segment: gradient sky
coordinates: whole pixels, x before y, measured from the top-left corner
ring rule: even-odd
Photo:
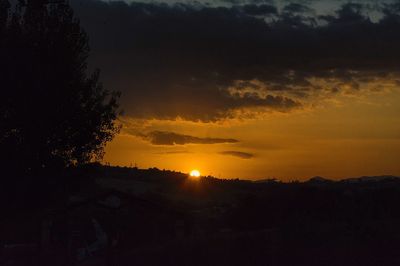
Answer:
[[[141,168],[155,167],[188,172],[193,169],[222,178],[276,178],[284,180],[305,179],[317,175],[338,179],[352,176],[391,174],[400,176],[400,36],[400,1],[271,1],[265,0],[179,1],[153,1],[103,2],[95,0],[71,0],[72,6],[88,34],[92,49],[90,64],[101,69],[105,87],[122,91],[121,103],[124,113],[119,119],[123,126],[121,133],[107,146],[104,161],[116,165],[136,165]]]

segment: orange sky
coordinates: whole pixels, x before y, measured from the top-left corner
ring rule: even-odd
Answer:
[[[304,180],[316,175],[337,179],[367,175],[400,175],[400,40],[400,7],[397,1],[268,1],[262,4],[245,1],[241,4],[229,4],[225,1],[216,1],[213,6],[200,1],[194,5],[180,1],[163,0],[159,3],[144,1],[76,1],[71,1],[82,26],[88,34],[91,48],[90,67],[102,69],[100,78],[105,88],[121,92],[120,104],[125,113],[119,120],[123,126],[121,133],[106,147],[104,162],[124,166],[153,167],[187,172],[197,168],[202,174],[225,178]]]
[[[193,169],[198,169],[204,175],[211,175],[222,178],[260,179],[273,177],[283,180],[303,180],[316,175],[337,179],[365,175],[380,175],[385,174],[400,175],[400,91],[398,87],[387,85],[387,90],[376,92],[372,90],[368,93],[358,94],[344,94],[328,99],[317,105],[311,102],[307,108],[286,113],[258,112],[251,117],[231,119],[215,123],[155,120],[135,120],[124,117],[124,130],[107,146],[104,161],[116,165],[128,166],[137,164],[139,168],[153,167],[188,172]],[[203,138],[236,138],[238,143],[195,144],[175,145],[153,145],[143,138],[130,132],[131,127],[145,133],[156,130],[172,132]],[[229,153],[233,151],[249,155],[245,158],[222,153]],[[191,104],[196,105],[195,98]]]

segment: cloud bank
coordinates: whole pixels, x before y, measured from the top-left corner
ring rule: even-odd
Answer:
[[[239,141],[235,139],[223,138],[202,138],[188,135],[180,134],[174,132],[162,131],[153,131],[146,134],[140,134],[139,136],[148,141],[154,145],[174,145],[197,144],[210,144],[231,143],[236,143]]]
[[[380,19],[374,22],[367,16],[368,6],[354,3],[345,4],[331,15],[319,15],[307,5],[290,3],[279,10],[269,2],[228,7],[210,7],[199,5],[177,4],[173,5],[144,3],[106,2],[91,0],[70,0],[89,36],[92,49],[91,64],[101,68],[105,86],[122,91],[122,102],[126,115],[133,118],[156,119],[181,119],[193,121],[211,122],[235,117],[246,111],[255,109],[264,112],[287,112],[304,107],[315,96],[332,97],[347,89],[362,94],[363,85],[377,80],[390,78],[400,80],[400,2],[382,2],[378,8]],[[177,138],[177,142],[164,140],[153,135],[154,143],[186,143],[185,138]]]

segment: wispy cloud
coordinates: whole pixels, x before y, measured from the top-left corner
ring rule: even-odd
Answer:
[[[223,155],[228,155],[244,159],[250,159],[254,157],[254,154],[238,151],[223,151],[219,153]]]
[[[187,135],[166,131],[153,131],[146,134],[139,134],[137,135],[150,142],[150,143],[154,145],[174,145],[197,144],[209,144],[230,143],[237,143],[239,140],[228,138],[211,138],[207,137],[205,138]]]

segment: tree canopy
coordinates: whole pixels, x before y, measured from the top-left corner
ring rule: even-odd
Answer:
[[[88,59],[89,53],[88,38],[75,17],[72,10],[64,0],[51,3],[44,0],[33,0],[21,1],[13,8],[7,0],[0,0],[0,83],[1,91],[0,114],[0,160],[4,168],[25,173],[51,168],[62,168],[85,163],[102,158],[105,145],[119,130],[116,120],[119,110],[118,103],[119,93],[103,88],[99,80],[99,71],[88,74]]]

